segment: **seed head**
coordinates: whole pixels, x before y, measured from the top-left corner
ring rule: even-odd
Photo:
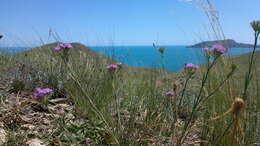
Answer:
[[[254,31],[258,33],[260,33],[260,21],[252,21],[250,24]]]
[[[158,47],[158,51],[162,54],[164,53],[165,49],[166,48],[161,48],[163,47],[159,48]]]
[[[245,103],[243,99],[239,98],[235,98],[235,99],[232,106],[232,112],[237,115],[239,114],[244,107]]]

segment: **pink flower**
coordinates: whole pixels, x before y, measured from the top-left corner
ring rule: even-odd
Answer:
[[[187,65],[186,63],[184,68],[186,73],[191,74],[191,75],[194,74],[199,67],[198,65],[195,65],[191,63],[187,63]]]
[[[186,65],[185,63],[185,69],[198,69],[200,67],[197,65],[195,65],[191,63],[187,63]]]
[[[120,68],[119,67],[117,64],[111,64],[107,66],[106,69],[110,71],[114,71]]]
[[[64,44],[60,44],[60,47],[64,49],[71,49],[72,47],[73,46],[69,43],[62,43]]]
[[[66,49],[70,49],[74,47],[69,43],[62,43],[60,44],[59,44],[55,47],[52,49],[56,52],[61,51],[61,50]]]
[[[175,92],[169,91],[168,92],[164,92],[163,95],[167,96],[171,96],[175,95]]]
[[[53,93],[53,90],[49,88],[35,88],[34,94],[32,94],[36,97],[40,98],[45,96],[45,95]]]
[[[52,49],[56,52],[60,51],[62,49],[59,45],[55,47]]]
[[[202,51],[206,52],[210,51],[210,49],[206,47],[207,48],[202,48]]]
[[[217,44],[214,45],[212,47],[213,52],[217,54],[218,55],[220,55],[225,53],[229,50],[221,45]]]

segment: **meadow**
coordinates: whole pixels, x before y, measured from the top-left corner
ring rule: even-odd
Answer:
[[[50,44],[45,44],[19,53],[11,54],[0,53],[0,145],[12,146],[35,145],[41,146],[46,145],[54,146],[103,145],[124,145],[136,146],[140,145],[155,146],[165,145],[174,146],[255,146],[260,145],[260,74],[260,51],[255,50],[258,44],[260,32],[260,21],[248,22],[254,33],[254,47],[252,52],[233,56],[228,55],[229,49],[220,44],[215,44],[206,48],[201,48],[204,54],[205,63],[199,64],[192,62],[187,62],[179,72],[173,72],[164,69],[167,64],[163,57],[168,49],[156,44],[152,45],[162,60],[159,64],[160,68],[138,67],[133,67],[98,53],[80,43],[61,42],[61,40]],[[210,19],[211,25],[217,39],[225,39],[219,23],[214,16],[213,11],[209,11],[207,15]],[[50,34],[49,38],[60,38],[54,34]]]
[[[241,146],[260,145],[260,124],[259,109],[260,105],[259,84],[259,51],[254,51],[246,54],[234,56],[226,56],[228,49],[218,44],[204,50],[206,63],[199,66],[191,63],[185,64],[180,72],[170,72],[160,69],[131,67],[99,54],[79,43],[65,43],[57,42],[52,44],[44,45],[21,53],[9,55],[1,54],[0,70],[1,124],[1,145],[26,145],[30,139],[37,139],[45,144],[41,145],[174,145],[178,146],[183,145]],[[260,28],[260,21],[255,21],[250,24],[255,32],[255,47],[259,38]],[[162,56],[167,48],[155,47]]]

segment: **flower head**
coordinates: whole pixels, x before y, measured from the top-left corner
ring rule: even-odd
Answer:
[[[56,52],[60,51],[62,49],[59,45],[55,47],[52,49]]]
[[[192,63],[189,63],[185,64],[185,68],[184,66],[185,71],[189,74],[194,74],[199,67],[199,66]]]
[[[167,92],[163,92],[162,94],[166,96],[170,96],[170,97],[175,95],[175,92],[169,91]]]
[[[55,47],[52,49],[57,52],[62,50],[65,49],[70,49],[74,47],[69,43],[63,43],[59,44]]]
[[[198,69],[199,67],[199,66],[192,63],[188,63],[186,64],[185,65],[185,69]]]
[[[60,44],[60,47],[64,49],[71,49],[72,47],[73,46],[69,43],[62,43],[64,44]]]
[[[260,33],[260,21],[254,21],[250,23],[251,26],[255,32]]]
[[[225,53],[229,50],[228,49],[219,44],[216,44],[212,46],[213,53],[214,52],[216,55],[220,55]]]
[[[210,51],[210,49],[206,47],[207,48],[202,48],[202,51],[206,52]]]
[[[45,96],[45,95],[53,93],[53,90],[49,88],[35,88],[34,95],[36,97],[40,98]]]
[[[119,67],[117,64],[111,64],[109,65],[105,68],[109,71],[114,71],[120,68]]]
[[[158,47],[158,51],[162,54],[164,53],[165,49],[166,48],[161,48],[163,47],[159,48]]]

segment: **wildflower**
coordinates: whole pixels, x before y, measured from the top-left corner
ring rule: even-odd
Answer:
[[[120,68],[119,67],[117,64],[111,64],[109,65],[105,68],[109,71],[114,71]]]
[[[184,65],[186,66],[184,68],[187,73],[191,74],[195,73],[195,72],[199,67],[199,66],[192,63],[188,63]]]
[[[71,49],[72,47],[73,46],[69,43],[62,43],[64,44],[60,44],[60,47],[64,49]]]
[[[227,52],[229,50],[221,45],[217,44],[216,44],[212,46],[212,50],[214,53],[214,54],[218,56]]]
[[[197,65],[195,65],[191,63],[187,63],[186,65],[185,63],[185,69],[198,69],[200,67]]]
[[[206,52],[210,51],[210,49],[206,47],[207,48],[202,48],[203,51]]]
[[[61,43],[63,44],[58,44],[57,46],[52,49],[56,52],[60,51],[64,49],[70,49],[74,47],[69,43]]]
[[[250,24],[254,31],[258,33],[260,33],[260,21],[252,21]]]
[[[35,88],[34,95],[35,97],[40,98],[44,97],[46,95],[53,93],[53,90],[49,88]]]
[[[56,52],[60,51],[62,49],[59,45],[55,47],[52,49]]]
[[[170,97],[175,95],[175,92],[169,91],[168,92],[164,92],[163,95]]]

